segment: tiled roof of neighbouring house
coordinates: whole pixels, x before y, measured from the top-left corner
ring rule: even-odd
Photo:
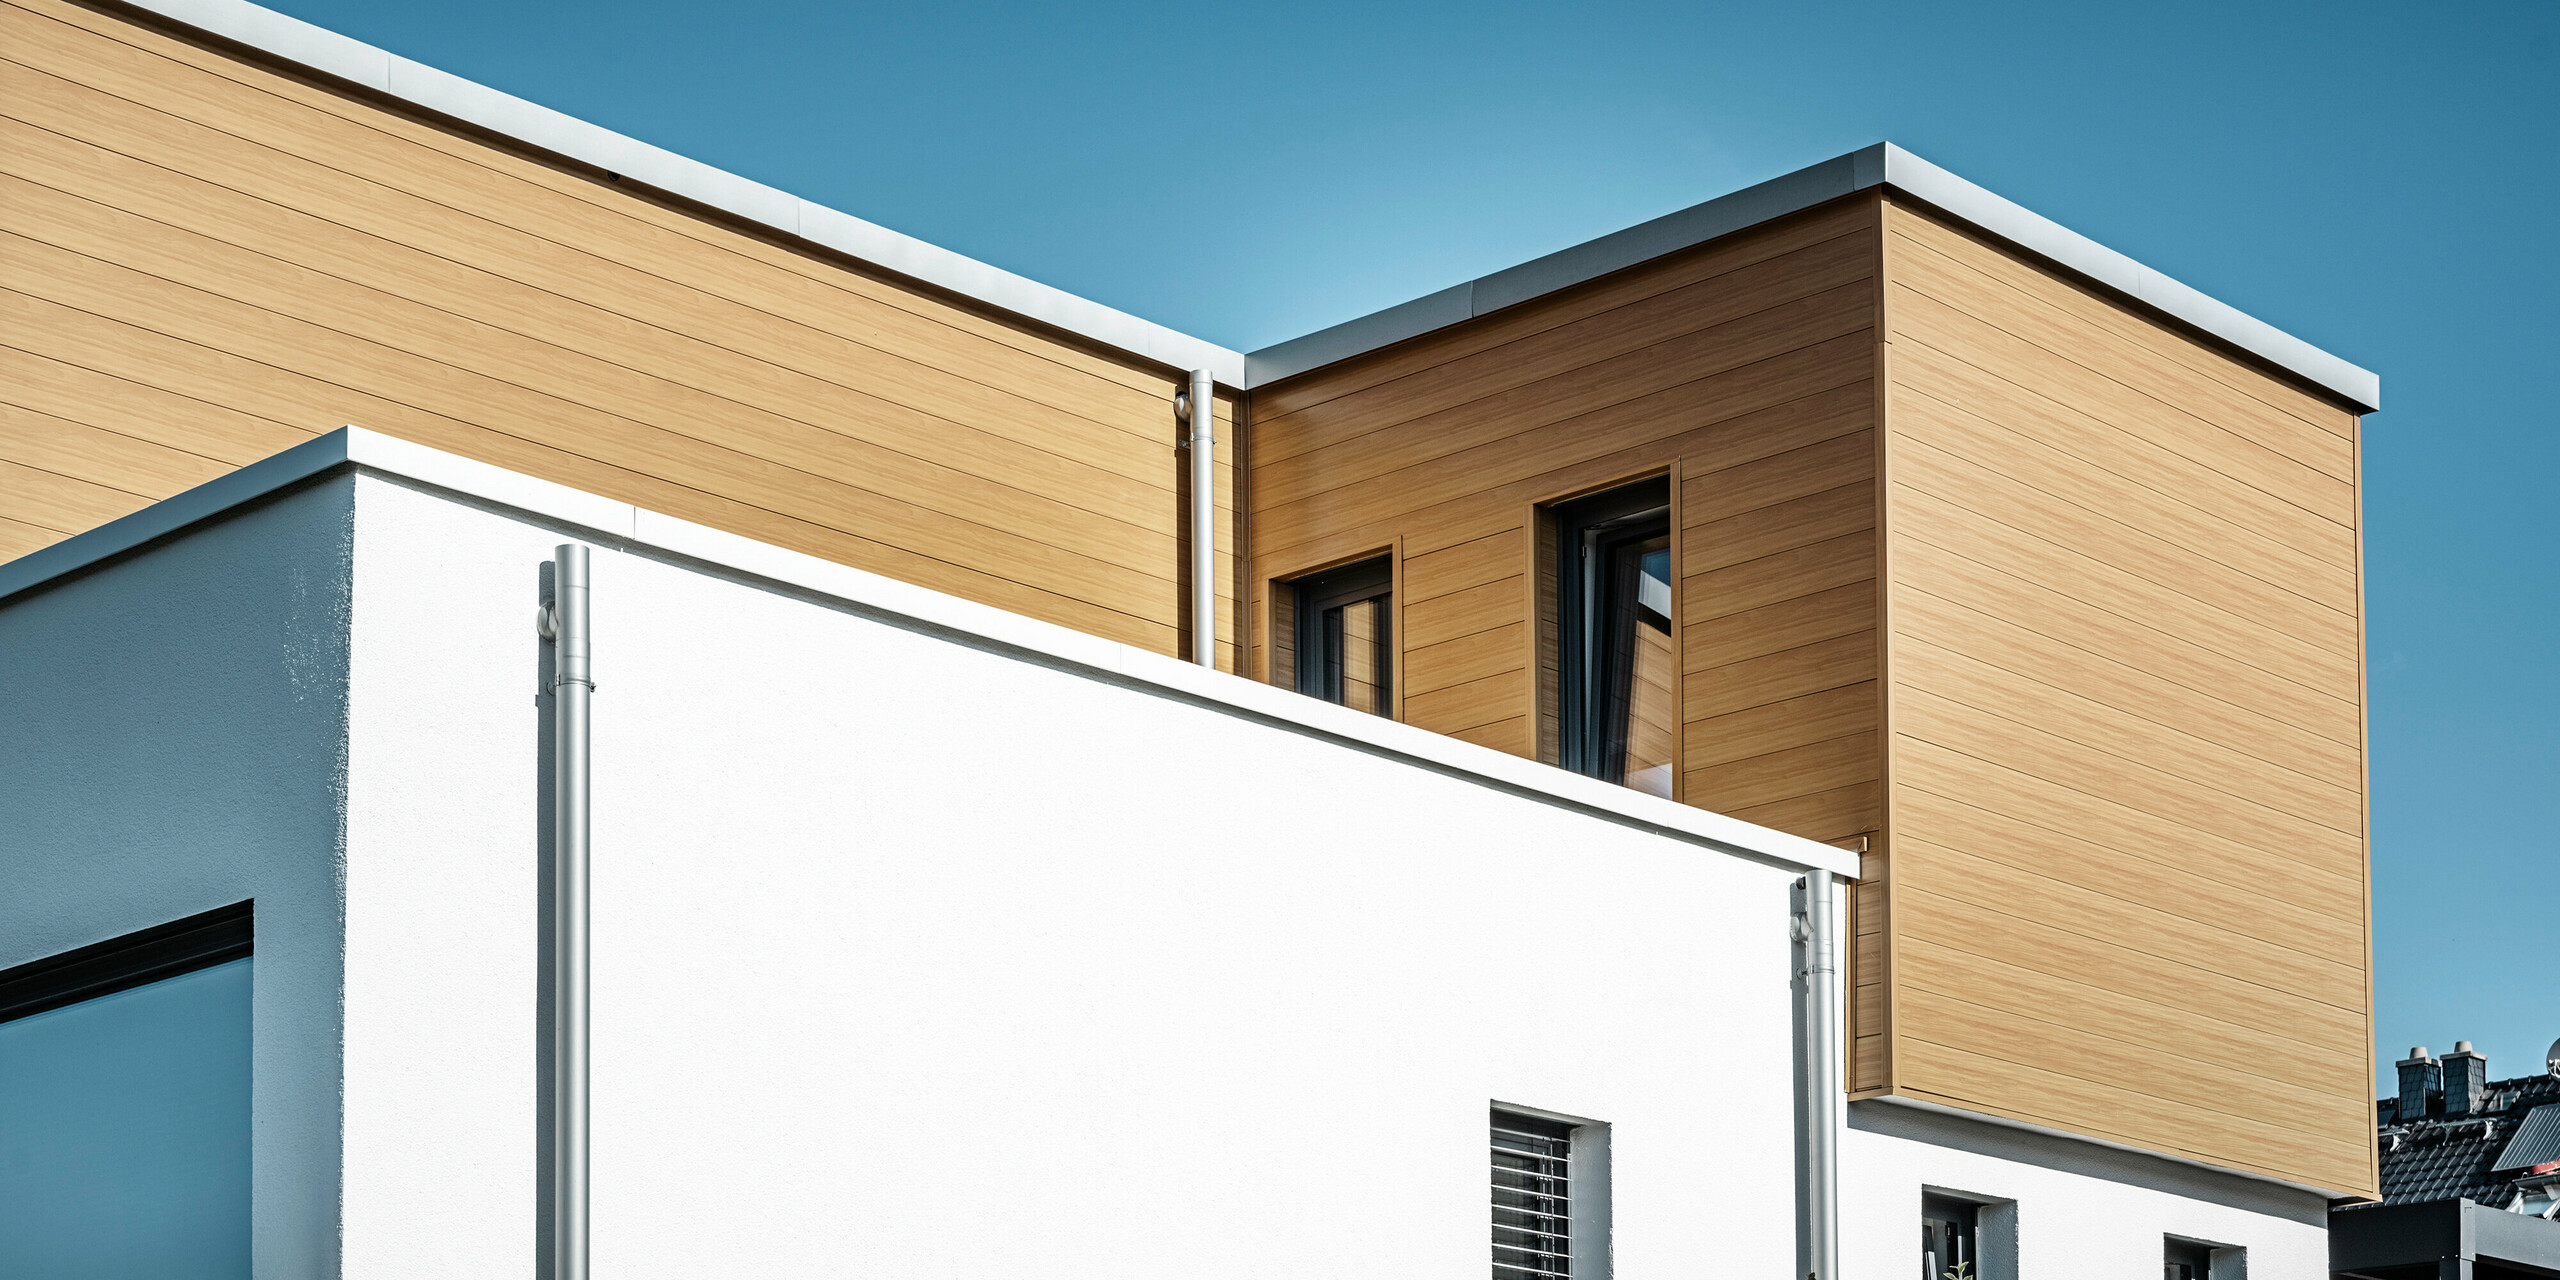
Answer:
[[[2493,1208],[2505,1208],[2514,1195],[2511,1183],[2533,1166],[2501,1169],[2503,1155],[2536,1106],[2560,1105],[2560,1078],[2546,1074],[2489,1083],[2482,1106],[2468,1116],[2448,1119],[2441,1114],[2441,1100],[2431,1097],[2428,1114],[2399,1118],[2397,1099],[2382,1099],[2377,1110],[2383,1205],[2465,1198]],[[2554,1123],[2547,1112],[2536,1128]]]

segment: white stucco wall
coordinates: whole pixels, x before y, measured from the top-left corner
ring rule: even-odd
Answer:
[[[1486,1264],[1484,1108],[1497,1099],[1611,1122],[1618,1274],[1782,1274],[1792,1266],[1786,871],[1276,725],[630,554],[598,552],[593,567],[596,647],[595,1242],[597,1274],[1296,1275],[1321,1258],[1345,1273],[1475,1279]],[[370,1275],[525,1274],[533,1252],[536,573],[559,533],[368,477],[358,483],[348,874],[348,1263]]]
[[[335,1275],[339,1182],[341,751],[344,741],[351,488],[345,480],[300,489],[236,512],[220,522],[0,603],[0,969],[247,899],[256,899],[252,1082],[252,1256],[256,1275],[281,1279]]]
[[[1852,1280],[1907,1280],[1918,1273],[1916,1246],[1924,1191],[2013,1204],[2015,1270],[2005,1270],[1989,1248],[1982,1279],[2154,1280],[2160,1275],[2165,1235],[2246,1249],[2245,1274],[2228,1258],[2217,1260],[2216,1280],[2316,1280],[2328,1276],[2326,1201],[2316,1194],[2051,1135],[2020,1131],[1975,1119],[1871,1102],[1851,1105],[1842,1151],[1843,1264]]]

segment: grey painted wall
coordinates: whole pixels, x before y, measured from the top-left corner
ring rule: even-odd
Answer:
[[[253,1091],[253,1260],[261,1278],[336,1275],[342,803],[354,480],[344,474],[292,491],[55,585],[0,602],[0,968],[244,899],[257,899]]]

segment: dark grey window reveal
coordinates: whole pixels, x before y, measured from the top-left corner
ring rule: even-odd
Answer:
[[[1572,1171],[1571,1166],[1571,1125],[1497,1110],[1491,1112],[1492,1280],[1518,1280],[1525,1276],[1566,1276],[1571,1274]]]
[[[1978,1204],[1946,1197],[1923,1196],[1922,1280],[1974,1280],[1980,1270],[1977,1253]]]
[[[2207,1280],[2211,1273],[2212,1247],[2206,1244],[2173,1238],[2164,1238],[2164,1280]]]
[[[1297,688],[1303,693],[1372,714],[1390,715],[1392,655],[1391,616],[1392,567],[1387,557],[1379,557],[1296,581],[1295,610]]]
[[[1668,478],[1655,478],[1611,490],[1556,508],[1557,544],[1560,764],[1579,773],[1669,798],[1673,793],[1674,750],[1679,729],[1675,654],[1671,650],[1670,500]]]

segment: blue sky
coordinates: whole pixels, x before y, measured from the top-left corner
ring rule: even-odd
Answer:
[[[2378,1037],[2385,1062],[2412,1044],[2476,1040],[2500,1077],[2536,1070],[2560,1023],[2549,966],[2560,953],[2560,675],[2560,539],[2545,508],[2560,474],[2560,414],[2537,384],[2560,371],[2560,163],[2560,4],[2522,0],[2437,5],[1301,4],[730,3],[268,0],[291,14],[1202,337],[1249,349],[1385,306],[1885,138],[2384,376],[2386,411],[2367,420],[2366,478]]]

